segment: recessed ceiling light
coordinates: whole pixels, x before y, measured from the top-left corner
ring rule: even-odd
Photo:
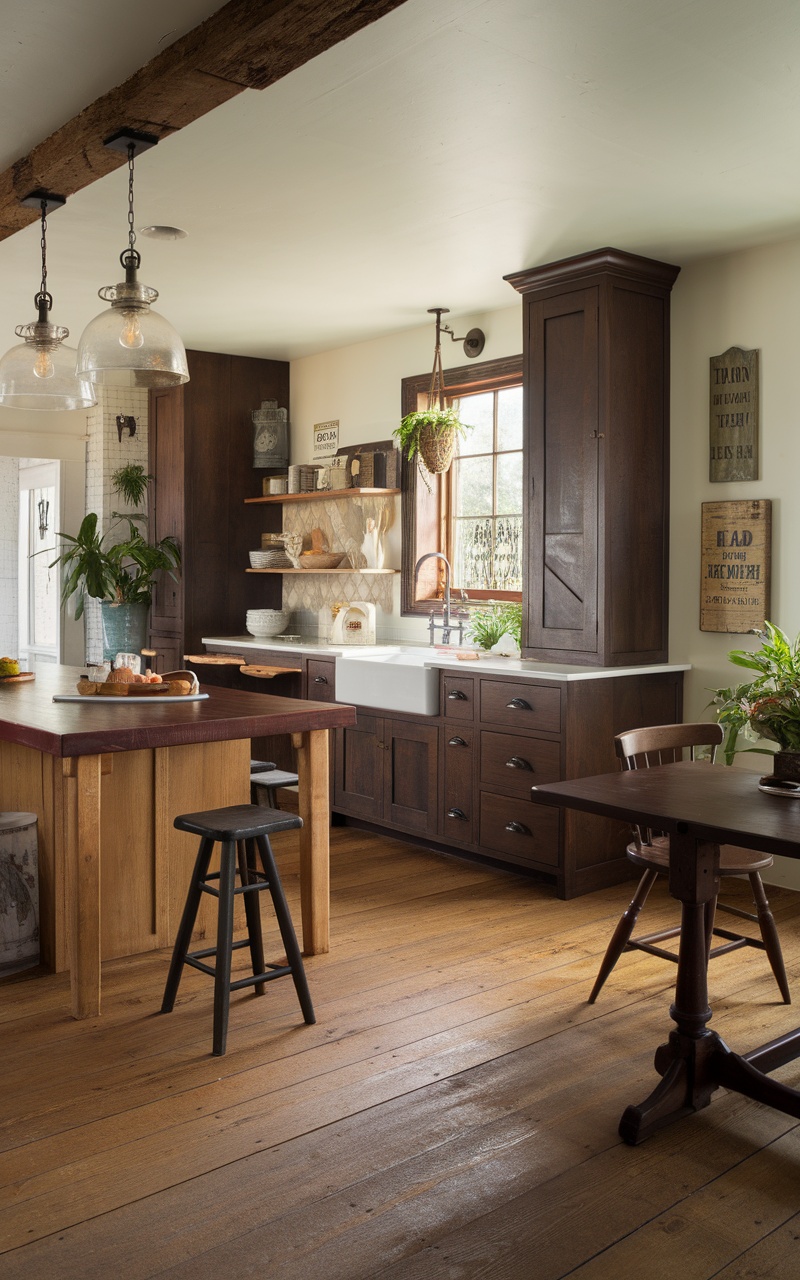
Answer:
[[[139,234],[149,238],[160,240],[175,240],[186,238],[188,233],[184,230],[180,228],[166,225],[152,225],[145,227],[139,228]]]

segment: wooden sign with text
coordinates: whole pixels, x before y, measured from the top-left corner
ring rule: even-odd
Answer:
[[[771,555],[771,500],[741,500],[702,503],[702,548],[700,630],[712,632],[746,633],[756,628],[763,628],[765,619],[769,616]]]
[[[710,358],[710,413],[709,432],[710,448],[709,477],[712,482],[757,480],[758,473],[759,351],[731,347],[724,354]]]

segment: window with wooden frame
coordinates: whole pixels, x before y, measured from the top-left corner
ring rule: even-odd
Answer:
[[[427,560],[415,584],[414,568],[421,555],[431,551],[443,551],[453,567],[452,588],[456,602],[462,591],[474,602],[490,599],[521,600],[522,562],[522,355],[444,371],[446,401],[458,402],[462,421],[473,427],[459,443],[458,454],[448,473],[439,477],[420,473],[416,460],[403,462],[402,614],[426,614],[443,599],[444,569],[441,561]],[[402,415],[427,404],[430,373],[402,380]]]

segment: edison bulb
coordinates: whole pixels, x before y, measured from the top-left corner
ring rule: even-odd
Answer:
[[[33,372],[36,377],[40,379],[44,379],[53,378],[55,371],[54,364],[50,353],[47,348],[40,347],[37,351],[33,366]]]
[[[143,344],[144,340],[136,311],[123,311],[124,323],[119,338],[120,345],[129,349],[140,348]]]

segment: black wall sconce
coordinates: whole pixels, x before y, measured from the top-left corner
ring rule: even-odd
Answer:
[[[123,433],[127,428],[129,438],[135,437],[137,425],[135,417],[127,415],[116,415],[116,422],[118,433],[118,439],[121,444]]]
[[[441,316],[449,312],[449,308],[442,307],[428,308],[428,313],[436,315],[436,340],[438,346],[441,333],[448,334],[454,342],[463,342],[465,355],[469,358],[475,358],[481,354],[485,345],[485,333],[479,328],[472,328],[465,337],[457,337],[451,327],[441,321]]]

